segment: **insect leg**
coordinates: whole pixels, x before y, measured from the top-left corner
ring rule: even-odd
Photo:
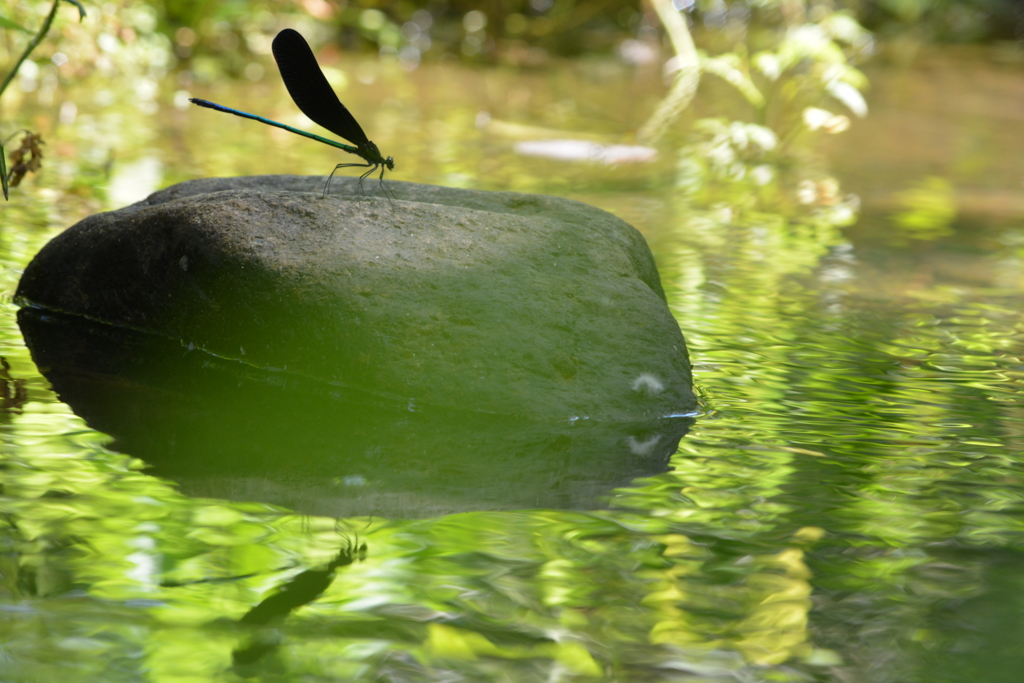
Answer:
[[[359,177],[359,182],[360,194],[364,194],[363,191],[363,182],[365,178],[366,178],[376,170],[379,164],[372,164],[372,165],[368,163],[367,166],[373,166]]]
[[[349,163],[347,164],[338,164],[328,177],[322,196],[322,198],[326,197],[329,193],[330,182],[335,172],[340,168],[353,167],[373,167],[370,172],[376,168],[375,165],[368,163],[365,164]],[[361,180],[360,182],[360,189],[361,187]]]
[[[379,182],[382,192],[388,199],[389,203],[393,209],[393,204],[392,197],[397,198],[394,194],[394,192],[388,188],[385,184],[383,179],[384,177],[385,167],[381,164],[381,172],[379,178]]]

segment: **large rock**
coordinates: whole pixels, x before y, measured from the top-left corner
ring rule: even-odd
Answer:
[[[638,231],[612,215],[583,204],[553,197],[461,190],[392,182],[398,201],[359,196],[352,181],[331,185],[346,196],[320,197],[321,178],[270,176],[184,182],[125,209],[86,218],[51,241],[27,267],[16,294],[17,303],[156,334],[255,367],[364,392],[369,398],[412,409],[442,407],[551,420],[635,421],[684,414],[696,408],[685,341],[668,309],[650,251]]]

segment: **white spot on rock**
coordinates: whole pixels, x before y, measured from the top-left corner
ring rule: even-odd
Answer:
[[[658,394],[664,391],[665,387],[661,380],[655,376],[649,373],[642,373],[632,382],[632,391],[651,396]]]

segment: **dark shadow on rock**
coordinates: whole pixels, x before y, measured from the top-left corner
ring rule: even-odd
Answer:
[[[601,507],[614,488],[629,485],[633,479],[663,472],[692,419],[676,418],[626,424],[585,420],[544,422],[463,410],[435,409],[282,371],[270,371],[183,346],[182,342],[27,306],[17,317],[35,362],[59,396],[94,428],[115,437],[114,448],[145,460],[152,474],[176,480],[186,495],[272,503],[309,514],[339,516],[425,517],[461,511],[489,509],[589,509]]]

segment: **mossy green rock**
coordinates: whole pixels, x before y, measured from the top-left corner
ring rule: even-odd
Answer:
[[[52,240],[27,267],[16,294],[18,303],[157,334],[262,368],[336,384],[410,407],[446,407],[551,420],[584,419],[635,421],[681,414],[696,408],[684,336],[669,312],[650,250],[637,230],[610,214],[578,202],[546,196],[462,190],[392,182],[397,201],[361,196],[353,182],[335,182],[333,195],[322,199],[320,177],[265,176],[185,182],[123,209],[89,217]]]

